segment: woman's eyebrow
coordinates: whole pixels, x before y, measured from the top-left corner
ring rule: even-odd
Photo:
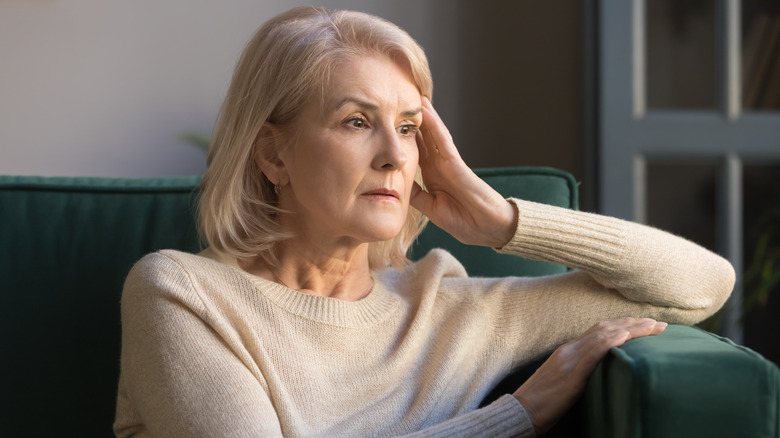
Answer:
[[[377,105],[355,97],[347,96],[338,101],[336,105],[334,105],[334,109],[338,110],[342,107],[347,104],[352,103],[356,105],[360,108],[366,110],[373,111],[377,111],[381,108]]]
[[[351,96],[347,96],[338,101],[336,105],[334,105],[334,109],[337,110],[346,105],[350,103],[357,105],[360,109],[370,111],[376,112],[380,110],[379,106],[373,103]],[[422,106],[416,108],[404,111],[401,114],[402,117],[407,118],[411,118],[416,116],[422,112]]]
[[[416,116],[422,112],[422,108],[421,106],[410,110],[408,110],[401,113],[402,117],[407,118],[412,118]]]

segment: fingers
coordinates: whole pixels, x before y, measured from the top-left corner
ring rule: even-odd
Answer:
[[[621,319],[600,322],[596,324],[589,329],[575,341],[580,341],[591,344],[594,348],[597,344],[602,344],[604,348],[609,348],[622,345],[626,341],[634,338],[659,334],[664,330],[667,324],[648,318],[623,318]]]
[[[647,318],[625,318],[616,320],[605,321],[595,324],[578,338],[568,344],[575,351],[571,354],[582,352],[580,364],[587,373],[591,372],[595,367],[612,347],[617,347],[622,345],[627,341],[635,338],[660,334],[666,328],[667,323]]]
[[[417,139],[422,138],[422,144],[418,143],[418,147],[423,149],[422,153],[426,154],[423,158],[427,159],[433,156],[438,155],[446,159],[456,156],[459,156],[453,142],[452,137],[448,130],[429,100],[425,97],[422,98],[423,112],[423,121],[420,127],[420,135]]]
[[[661,333],[668,327],[668,323],[660,321],[657,321],[655,326],[651,334],[652,335],[657,335]]]
[[[601,322],[593,326],[576,339],[558,348],[542,366],[513,394],[524,407],[531,417],[537,433],[544,433],[570,408],[585,386],[588,377],[592,374],[599,362],[610,348],[621,345],[629,339],[661,333],[667,327],[665,323],[646,318],[624,318],[615,320]]]
[[[616,332],[625,334],[625,341],[633,338],[659,334],[664,330],[667,324],[663,322],[659,322],[653,319],[647,318],[623,318],[621,319],[606,321],[598,323],[588,330],[607,332]]]
[[[594,325],[579,337],[556,349],[550,359],[560,371],[577,381],[584,383],[585,379],[592,373],[611,348],[620,346],[630,339],[659,334],[665,329],[666,323],[658,322],[652,319],[644,318],[640,319],[632,318],[626,318],[617,320],[604,321]]]
[[[426,191],[416,182],[415,182],[412,188],[410,199],[410,205],[415,208],[428,217],[430,217],[433,207],[434,197]]]
[[[428,145],[422,131],[422,126],[416,134],[416,139],[419,152],[419,160],[421,165],[424,163],[428,162],[431,153],[428,151],[432,149]]]

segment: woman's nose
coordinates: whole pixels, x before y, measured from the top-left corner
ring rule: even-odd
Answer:
[[[404,167],[408,160],[408,156],[404,149],[403,144],[396,130],[392,128],[386,129],[378,140],[379,144],[373,165],[375,169],[390,170],[397,170]]]

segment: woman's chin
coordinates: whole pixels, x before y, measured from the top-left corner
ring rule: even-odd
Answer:
[[[370,230],[368,238],[365,240],[368,242],[380,242],[389,240],[393,239],[398,236],[402,229],[402,225],[397,227],[384,227],[377,229]]]
[[[392,232],[381,233],[377,233],[375,236],[372,240],[374,242],[378,242],[387,241],[393,239],[398,236],[399,232],[400,234],[400,229],[399,229]]]
[[[381,241],[393,239],[401,232],[405,224],[407,218],[406,214],[402,215],[398,214],[374,214],[362,221],[361,227],[364,235],[368,238],[370,235],[369,241]]]

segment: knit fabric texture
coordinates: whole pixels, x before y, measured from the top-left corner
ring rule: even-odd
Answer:
[[[226,260],[207,250],[197,255],[167,250],[144,257],[129,274],[122,297],[122,355],[115,430],[117,436],[247,437],[262,436],[321,436],[325,437],[422,436],[515,437],[535,436],[530,418],[515,397],[507,395],[479,410],[479,403],[502,378],[528,362],[575,337],[598,321],[628,316],[654,318],[672,323],[693,324],[716,312],[728,298],[734,283],[734,272],[728,261],[686,240],[653,228],[612,218],[513,199],[520,213],[515,237],[499,251],[534,259],[551,261],[575,268],[569,273],[545,277],[473,278],[447,251],[436,250],[401,271],[390,268],[373,274],[376,286],[366,298],[353,302],[305,294],[242,271],[234,260]]]

